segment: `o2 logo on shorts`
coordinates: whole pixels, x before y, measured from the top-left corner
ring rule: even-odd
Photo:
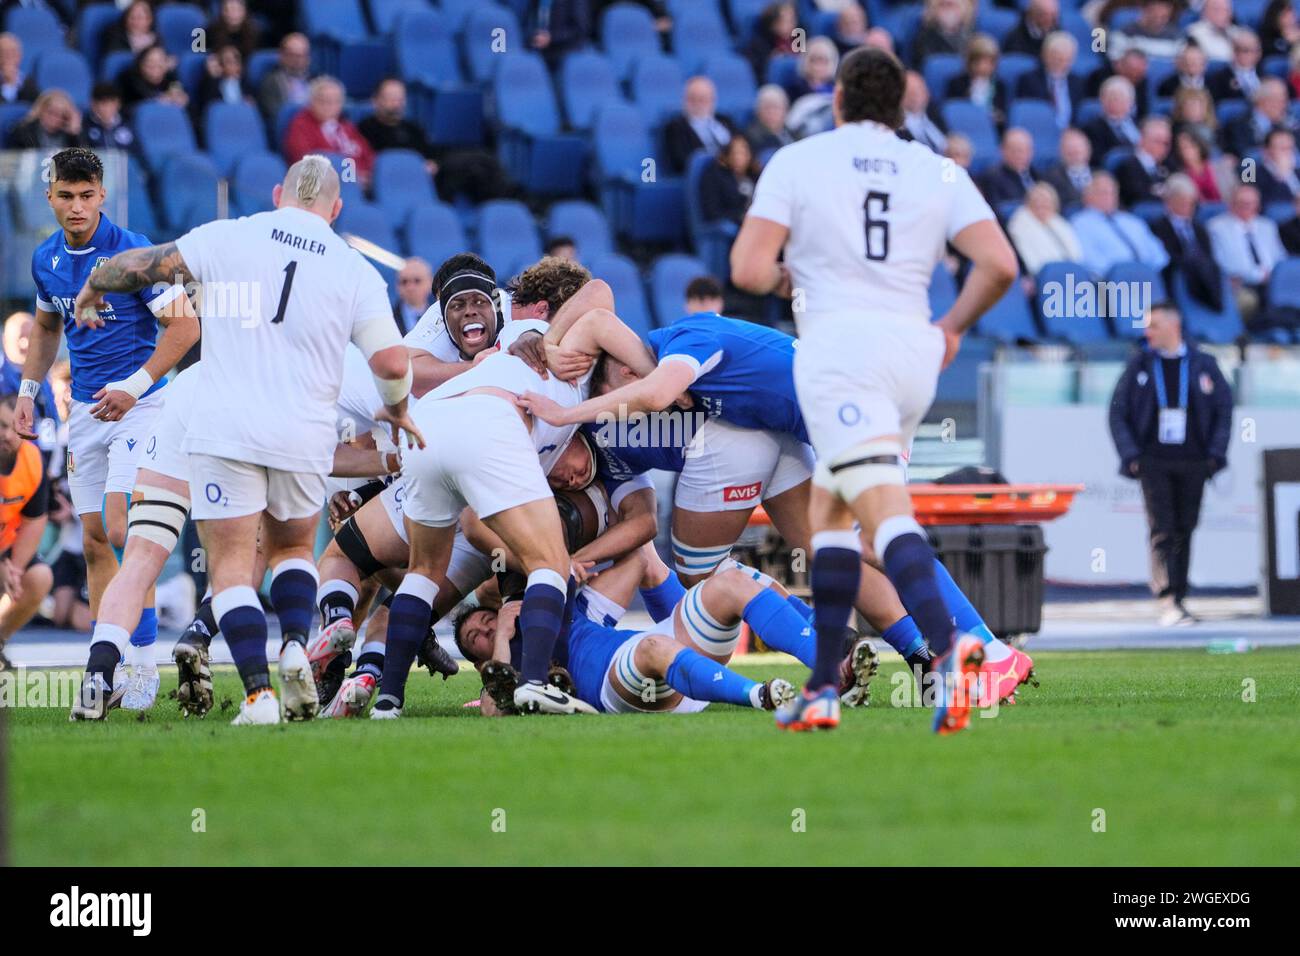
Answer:
[[[842,405],[838,411],[838,417],[841,423],[846,426],[853,426],[859,424],[862,419],[861,410],[854,404],[850,402]]]
[[[214,504],[220,504],[226,507],[229,503],[228,496],[224,495],[218,484],[214,482],[208,482],[205,487],[205,496],[208,502]]]
[[[146,447],[145,453],[151,460],[156,459],[157,441],[157,437],[152,435]]]
[[[737,486],[728,486],[723,488],[723,499],[724,503],[736,502],[757,501],[761,492],[762,482],[757,481],[750,484]]]

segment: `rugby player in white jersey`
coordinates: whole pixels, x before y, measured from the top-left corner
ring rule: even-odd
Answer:
[[[834,670],[860,576],[861,545],[855,519],[936,657],[936,669],[949,689],[939,695],[934,726],[942,734],[962,729],[969,721],[969,695],[957,675],[974,677],[983,658],[982,641],[956,631],[934,575],[934,554],[913,513],[905,483],[904,454],[932,401],[939,372],[956,353],[963,334],[1006,290],[1018,272],[1014,253],[990,209],[964,170],[921,145],[898,138],[905,70],[892,53],[861,47],[842,60],[832,98],[836,129],[778,149],[764,170],[730,256],[733,282],[754,293],[794,296],[799,343],[794,366],[798,399],[818,460],[810,512],[813,551],[812,584],[818,639],[817,662],[803,695],[777,715],[778,725],[794,730],[838,724],[839,699],[834,692]],[[952,309],[932,325],[927,286],[948,242],[972,262],[972,269]]]
[[[204,284],[203,358],[196,401],[182,449],[189,456],[192,509],[208,561],[215,615],[237,665],[247,693],[234,724],[274,724],[282,719],[266,659],[267,622],[255,589],[249,584],[257,561],[259,524],[271,579],[271,599],[283,632],[279,672],[287,719],[309,719],[319,707],[305,647],[312,620],[317,582],[311,548],[337,440],[335,407],[348,341],[354,342],[366,357],[385,407],[375,417],[421,442],[405,408],[411,380],[410,362],[393,323],[385,285],[377,272],[329,228],[341,210],[338,176],[325,157],[310,154],[292,166],[274,193],[275,211],[202,225],[171,244],[121,253],[103,267],[110,281],[93,276],[77,300],[79,309],[106,292],[132,290],[176,276]]]

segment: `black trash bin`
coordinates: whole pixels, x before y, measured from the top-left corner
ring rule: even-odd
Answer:
[[[955,581],[997,636],[1004,639],[1037,632],[1041,625],[1044,585],[1044,557],[1046,549],[1042,527],[1038,524],[980,525],[936,525],[927,528],[931,544]]]

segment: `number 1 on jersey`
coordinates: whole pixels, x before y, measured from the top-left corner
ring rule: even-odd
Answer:
[[[282,290],[277,311],[271,322],[277,324],[283,322],[298,261],[292,259],[286,266],[284,270],[286,278]]]
[[[889,221],[878,217],[889,211],[889,193],[870,191],[864,202],[866,258],[873,261],[883,261],[889,256]],[[877,204],[873,215],[873,202]],[[873,230],[875,230],[875,240],[873,244]]]

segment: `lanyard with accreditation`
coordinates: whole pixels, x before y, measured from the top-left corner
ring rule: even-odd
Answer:
[[[1187,413],[1189,382],[1189,365],[1187,353],[1183,353],[1179,367],[1179,408],[1169,408],[1163,370],[1163,358],[1157,353],[1154,365],[1154,376],[1157,399],[1159,404],[1158,441],[1163,444],[1172,445],[1185,444],[1186,436]]]

